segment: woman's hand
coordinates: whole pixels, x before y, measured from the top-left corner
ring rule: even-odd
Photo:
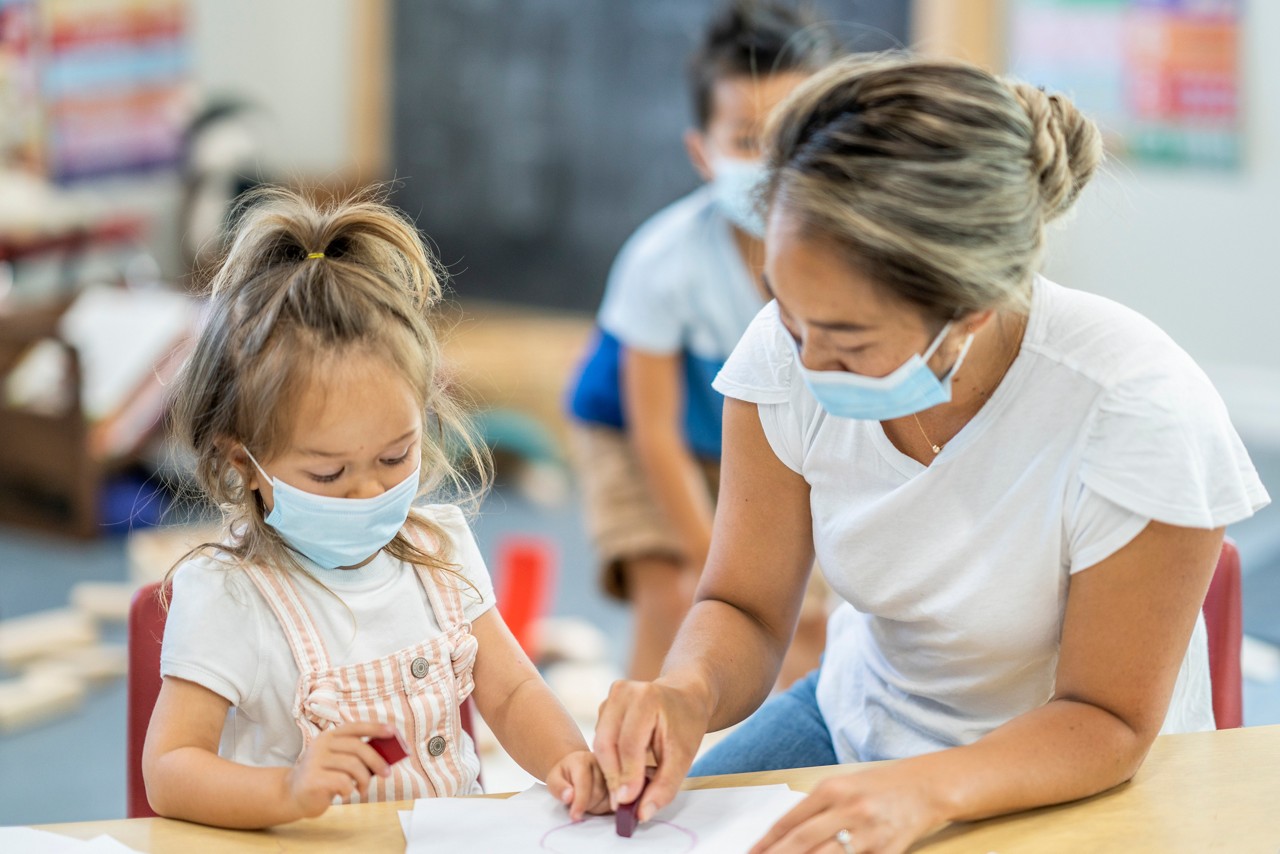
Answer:
[[[387,777],[391,767],[364,739],[391,736],[393,731],[384,724],[364,723],[349,723],[323,731],[301,755],[285,779],[286,792],[303,817],[318,817],[331,805],[335,797],[348,797],[354,790],[365,796],[373,775]]]
[[[827,779],[817,786],[809,797],[784,816],[752,850],[750,854],[901,854],[914,842],[946,821],[944,809],[922,768],[909,760]],[[848,842],[845,846],[836,838],[842,830],[848,832]]]
[[[546,783],[551,794],[568,807],[571,819],[576,822],[581,820],[587,813],[602,814],[610,811],[609,798],[604,776],[594,755],[590,751],[583,750],[569,753],[554,766],[547,776]]]
[[[633,802],[643,787],[651,752],[656,766],[637,811],[638,820],[643,823],[674,799],[691,765],[708,727],[710,712],[692,691],[667,685],[660,680],[655,682],[620,681],[615,683],[601,708],[595,735],[594,751],[607,782],[611,808]]]

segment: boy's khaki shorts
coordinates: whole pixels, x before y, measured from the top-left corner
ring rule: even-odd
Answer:
[[[587,527],[598,557],[600,585],[606,594],[623,602],[629,599],[622,567],[627,561],[647,557],[665,557],[677,562],[685,560],[685,549],[676,531],[652,496],[638,457],[627,436],[617,428],[578,422],[571,426],[571,456],[583,497]],[[717,495],[719,480],[719,463],[712,461],[700,460],[711,498]]]
[[[630,598],[622,568],[627,561],[645,557],[667,557],[676,562],[683,560],[685,551],[678,535],[652,496],[639,460],[627,436],[619,429],[575,421],[571,426],[571,457],[582,493],[588,530],[598,557],[598,575],[601,587],[607,595],[625,602]],[[802,608],[802,617],[823,617],[829,609],[831,593],[820,571],[816,566],[811,574]],[[714,499],[718,496],[720,465],[716,461],[700,460],[710,495]]]

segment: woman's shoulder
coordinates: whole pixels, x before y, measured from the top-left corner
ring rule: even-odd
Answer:
[[[1190,356],[1158,325],[1137,311],[1104,296],[1061,286],[1041,278],[1037,283],[1033,307],[1032,327],[1028,332],[1026,348],[1095,384],[1105,393],[1153,384],[1161,385],[1180,384],[1213,392],[1204,373]],[[1041,316],[1033,315],[1038,308]]]
[[[759,404],[784,403],[791,399],[793,392],[799,385],[794,367],[794,352],[787,342],[787,333],[781,322],[776,301],[771,301],[758,312],[714,381],[714,388],[725,396]]]

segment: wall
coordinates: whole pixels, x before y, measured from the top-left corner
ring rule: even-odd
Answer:
[[[263,167],[275,174],[325,176],[351,167],[354,141],[352,116],[353,52],[352,30],[357,21],[357,0],[191,0],[194,78],[201,95],[237,94],[263,106],[275,118]]]
[[[1280,2],[1246,3],[1244,76],[1247,131],[1245,166],[1237,173],[1162,169],[1115,161],[1085,194],[1075,215],[1053,235],[1047,274],[1063,284],[1107,295],[1142,312],[1168,331],[1210,374],[1226,399],[1238,428],[1252,446],[1280,447],[1280,278],[1275,255],[1280,243]]]

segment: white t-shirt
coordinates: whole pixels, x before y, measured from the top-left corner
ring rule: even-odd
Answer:
[[[721,365],[764,302],[732,236],[729,223],[717,207],[710,186],[703,186],[654,215],[624,244],[610,272],[598,320],[600,327],[626,346],[648,352],[671,354],[684,351],[696,358]]]
[[[1122,548],[1151,521],[1208,529],[1243,520],[1269,500],[1214,388],[1194,362],[1151,322],[1114,302],[1037,279],[1021,352],[987,404],[927,467],[896,450],[878,422],[829,417],[805,387],[774,303],[761,311],[715,383],[724,395],[756,403],[765,434],[777,458],[808,481],[816,558],[834,590],[846,601],[833,614],[816,696],[842,762],[905,757],[972,742],[1003,723],[1051,699],[1069,576],[1095,565]],[[1206,637],[1201,617],[1180,671],[1164,732],[1213,729]]]
[[[236,566],[200,555],[182,565],[173,576],[173,594],[162,646],[161,675],[181,678],[202,685],[231,702],[219,752],[222,757],[251,766],[291,766],[302,751],[302,736],[291,712],[300,673],[279,622],[252,581]],[[325,570],[301,558],[301,563],[322,586],[303,577],[294,584],[316,624],[333,668],[373,660],[438,636],[442,631],[415,568],[382,552],[366,566],[353,570]],[[440,525],[451,539],[451,561],[476,590],[461,589],[465,618],[473,622],[495,605],[493,587],[476,541],[459,507],[435,504],[415,510]]]

